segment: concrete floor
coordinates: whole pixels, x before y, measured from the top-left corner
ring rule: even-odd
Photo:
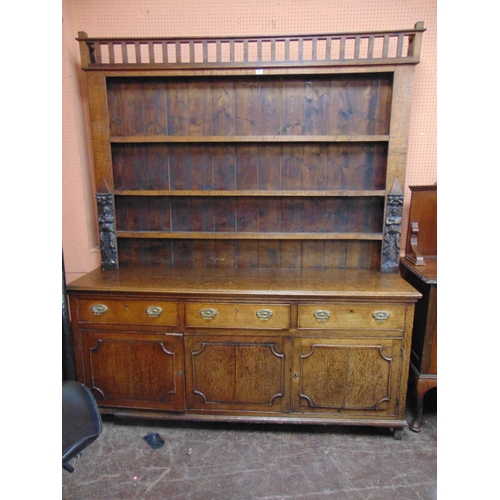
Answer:
[[[437,418],[436,389],[426,395],[422,431],[417,434],[405,428],[403,440],[395,440],[388,429],[361,427],[239,424],[174,422],[103,418],[103,431],[100,437],[84,451],[80,458],[70,461],[76,470],[72,473],[62,470],[62,500],[90,500],[95,499],[118,500],[132,499],[205,500],[321,499],[350,500],[414,500],[431,500],[437,498]],[[143,438],[150,433],[158,433],[165,441],[165,445],[155,451]],[[406,415],[410,420],[413,412],[410,404]]]

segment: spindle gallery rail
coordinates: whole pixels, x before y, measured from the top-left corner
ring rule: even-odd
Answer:
[[[84,32],[80,32],[77,39],[80,43],[83,69],[139,69],[232,67],[280,67],[301,64],[312,66],[370,65],[395,64],[417,64],[420,60],[422,34],[425,30],[423,22],[416,22],[414,29],[403,30],[332,34],[326,35],[232,37],[176,38],[91,38]]]

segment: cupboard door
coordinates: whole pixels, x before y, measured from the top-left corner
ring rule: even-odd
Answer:
[[[299,338],[294,340],[293,370],[292,375],[292,407],[294,412],[314,413],[333,412],[346,416],[359,414],[392,416],[399,412],[399,383],[401,367],[402,341],[398,339],[353,339]]]
[[[285,377],[289,358],[286,353],[287,345],[282,337],[209,336],[185,335],[186,357],[186,402],[189,409],[240,411],[262,411],[282,412],[288,409],[288,382]]]
[[[151,334],[123,332],[81,332],[84,372],[84,383],[91,388],[99,406],[105,406],[150,409],[180,410],[184,409],[184,375],[182,334]]]

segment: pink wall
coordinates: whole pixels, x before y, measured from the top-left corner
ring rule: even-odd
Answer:
[[[182,0],[63,0],[63,129],[62,238],[67,278],[68,282],[100,266],[97,230],[85,104],[85,88],[79,68],[79,50],[75,38],[79,31],[86,31],[89,36],[101,37],[112,36],[199,36],[320,33],[411,28],[418,21],[425,21],[421,62],[416,68],[410,132],[408,161],[405,196],[409,200],[408,185],[431,184],[437,181],[437,119],[436,114],[437,88],[437,27],[436,0],[346,0],[333,2],[328,0]],[[406,204],[404,227],[408,210]]]

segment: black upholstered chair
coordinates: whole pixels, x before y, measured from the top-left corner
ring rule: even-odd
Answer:
[[[68,462],[77,456],[88,446],[98,438],[102,431],[102,422],[96,401],[90,390],[84,385],[80,383],[72,381],[63,381],[62,386],[62,462],[63,468],[69,472],[73,472],[74,468]]]

